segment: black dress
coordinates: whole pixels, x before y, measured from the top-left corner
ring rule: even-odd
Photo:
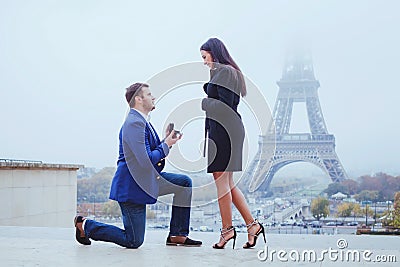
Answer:
[[[230,171],[242,171],[242,159],[243,145],[245,133],[240,114],[237,111],[237,107],[240,101],[240,90],[242,86],[242,81],[240,73],[232,67],[227,65],[220,65],[215,69],[211,71],[211,78],[209,82],[203,85],[203,89],[209,97],[202,100],[202,109],[206,111],[206,130],[208,133],[208,166],[207,173]]]

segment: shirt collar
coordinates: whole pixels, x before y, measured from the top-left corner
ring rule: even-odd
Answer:
[[[134,108],[131,109],[133,109],[139,113],[141,115],[142,115],[143,118],[148,122],[149,122],[151,117],[150,118],[150,114],[148,115],[147,115],[140,111]]]

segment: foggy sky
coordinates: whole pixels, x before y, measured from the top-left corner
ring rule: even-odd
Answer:
[[[261,89],[272,110],[278,91],[276,81],[281,79],[286,50],[300,44],[309,46],[312,52],[315,75],[320,82],[319,97],[328,131],[336,136],[336,151],[346,171],[352,176],[382,171],[392,174],[399,174],[400,129],[398,116],[400,44],[399,29],[400,21],[398,1],[247,1],[241,4],[230,1],[164,1],[157,3],[150,1],[24,1],[0,0],[0,158],[40,160],[51,163],[78,163],[90,167],[115,166],[118,153],[118,132],[128,110],[124,98],[125,88],[134,82],[147,80],[158,72],[174,65],[201,60],[199,48],[209,37],[217,37],[224,41],[232,55],[245,74]],[[296,105],[293,126],[293,131],[306,131],[305,111]],[[248,126],[247,133],[256,147],[257,130]],[[201,86],[187,91],[187,99],[194,94],[201,96],[203,92]],[[162,122],[162,115],[156,111],[151,116],[155,122]],[[187,147],[192,142],[189,130],[184,137]],[[244,122],[252,126],[251,118],[244,116]],[[162,133],[161,123],[155,124],[157,130]]]

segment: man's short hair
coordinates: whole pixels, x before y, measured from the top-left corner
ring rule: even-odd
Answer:
[[[149,87],[149,85],[144,83],[135,83],[133,84],[127,88],[126,89],[125,97],[129,105],[132,107],[135,103],[134,97],[140,94],[143,87]]]

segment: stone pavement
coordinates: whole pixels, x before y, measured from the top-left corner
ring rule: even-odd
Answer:
[[[272,254],[273,259],[269,258],[264,261],[259,260],[257,253],[265,248],[263,241],[258,243],[256,249],[245,250],[240,247],[246,242],[246,233],[238,233],[236,249],[232,250],[232,240],[223,251],[210,248],[218,238],[217,233],[192,232],[190,237],[203,240],[203,247],[175,247],[165,246],[167,231],[160,231],[150,230],[146,232],[145,243],[138,249],[125,249],[113,244],[93,241],[91,246],[83,246],[77,243],[74,238],[74,228],[53,228],[0,226],[0,266],[69,266],[190,266],[284,266],[350,266],[372,265],[381,266],[397,266],[400,261],[400,236],[336,235],[328,235],[268,234],[268,256],[271,252],[282,250],[280,261],[276,252]],[[310,250],[315,250],[317,259],[308,258]],[[346,247],[339,250],[337,242],[342,239],[340,245]],[[358,254],[362,256],[359,261],[351,253]],[[380,260],[393,261],[388,263],[376,262],[376,259]],[[368,254],[364,257],[371,262],[363,259],[363,253]],[[320,255],[324,255],[324,259],[319,261]],[[259,257],[265,257],[266,253],[262,253]],[[322,250],[327,250],[325,255]],[[350,261],[346,260],[350,256]]]

